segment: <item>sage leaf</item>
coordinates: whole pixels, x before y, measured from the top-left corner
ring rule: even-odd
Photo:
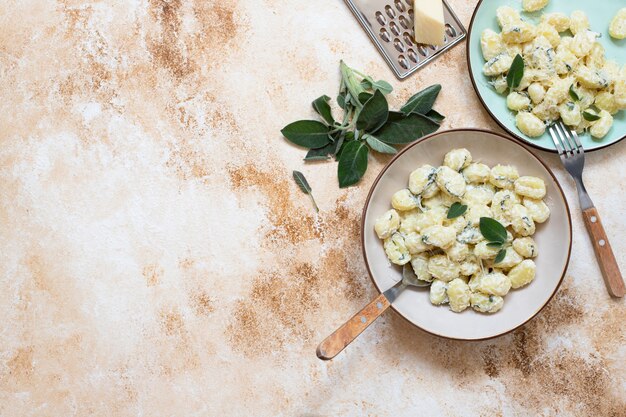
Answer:
[[[331,158],[327,155],[310,155],[308,152],[304,159],[302,160],[311,162],[318,161],[326,161],[330,159]]]
[[[357,79],[357,76],[354,71],[349,67],[341,60],[340,63],[340,69],[342,76],[343,81],[351,97],[351,101],[356,105],[358,104],[353,101],[358,97],[360,93],[364,92],[365,90],[361,84]]]
[[[510,89],[514,89],[518,88],[520,84],[523,77],[524,71],[524,63],[523,58],[518,53],[513,60],[513,61],[507,75],[507,85]]]
[[[365,131],[373,133],[383,126],[387,120],[389,112],[388,103],[382,92],[376,90],[371,98],[363,105],[356,122],[356,128],[359,130]]]
[[[489,242],[488,241],[487,246],[492,247],[500,247],[505,243],[500,241],[495,241],[493,242]]]
[[[364,93],[360,93],[358,98],[360,103],[365,104],[373,95],[372,93],[366,92],[362,92]]]
[[[336,99],[337,103],[339,106],[341,108],[345,110],[346,108],[346,98],[345,94],[339,94]]]
[[[337,145],[337,141],[332,142],[321,148],[315,149],[310,149],[307,153],[304,159],[305,161],[309,161],[324,160],[328,159],[330,155],[334,154],[334,151]]]
[[[506,256],[506,249],[502,248],[504,249],[500,249],[495,258],[494,263],[495,264],[500,263]]]
[[[301,120],[292,123],[283,128],[281,132],[290,142],[303,147],[313,149],[323,147],[331,141],[328,135],[329,128],[319,121],[307,120]]]
[[[312,102],[312,107],[322,118],[328,125],[334,125],[335,121],[332,115],[332,112],[329,103],[330,97],[323,95]]]
[[[468,206],[460,203],[458,202],[454,202],[450,207],[447,214],[447,219],[453,219],[459,217],[464,214],[467,210]]]
[[[481,233],[485,238],[487,240],[491,242],[500,242],[501,244],[506,241],[507,237],[507,232],[504,226],[496,220],[492,218],[486,217],[481,217],[479,222],[479,226]]]
[[[340,189],[356,184],[362,177],[367,169],[368,161],[368,147],[364,142],[358,141],[351,141],[349,142],[345,142],[338,163],[338,177]]]
[[[319,209],[313,197],[311,188],[303,174],[301,172],[294,170],[293,175],[294,180],[299,187],[304,193],[309,195],[315,208],[316,212],[319,212]]]
[[[443,121],[446,118],[444,117],[446,116],[442,115],[433,109],[432,109],[426,113],[425,116],[439,123]]]
[[[344,136],[343,134],[337,142],[336,150],[334,156],[335,154],[335,159],[338,161],[340,157],[345,144],[349,142],[354,140],[354,132],[350,131],[347,131]]]
[[[580,99],[578,95],[575,91],[573,87],[574,87],[574,84],[572,84],[569,89],[569,94],[572,99],[576,102],[580,101]]]
[[[379,80],[372,83],[372,88],[380,91],[384,94],[389,94],[393,91],[393,87],[387,82],[383,80]]]
[[[583,115],[584,119],[588,121],[596,121],[600,119],[601,117],[597,115],[587,111],[584,111],[582,115]]]
[[[314,149],[310,149],[307,153],[304,159],[306,161],[314,161],[327,160],[332,155],[336,155],[343,143],[346,137],[353,137],[352,132],[340,131],[333,134],[332,137],[333,141],[329,143],[325,146],[321,148]]]
[[[361,86],[367,90],[380,90],[384,94],[388,94],[393,91],[393,87],[387,82],[383,80],[374,81],[374,79],[370,76],[365,76],[361,82]]]
[[[310,193],[312,191],[310,186],[308,182],[302,173],[298,171],[294,170],[293,173],[293,177],[296,183],[302,191],[306,194]]]
[[[412,113],[405,117],[401,113],[393,112],[389,112],[388,121],[377,131],[376,136],[379,140],[388,144],[407,144],[423,136],[437,131],[440,125],[422,114]]]
[[[430,86],[412,96],[400,110],[406,115],[413,113],[426,114],[431,110],[436,99],[441,89],[441,84],[436,84],[431,86]]]
[[[369,145],[371,149],[377,152],[387,154],[396,154],[397,150],[393,147],[382,142],[375,137],[369,134],[364,134],[363,137],[368,145]]]

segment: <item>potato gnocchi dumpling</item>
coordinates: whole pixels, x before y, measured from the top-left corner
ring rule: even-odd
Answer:
[[[480,312],[485,313],[494,313],[498,311],[503,307],[504,298],[496,295],[489,295],[479,292],[472,292],[470,298],[470,304],[473,309]]]
[[[475,183],[480,184],[484,183],[488,180],[490,173],[490,169],[487,165],[480,163],[471,163],[464,169],[462,173],[467,183]]]
[[[524,11],[528,12],[532,12],[537,11],[543,8],[548,5],[548,0],[522,0],[522,7]]]
[[[447,283],[438,279],[434,279],[430,287],[430,293],[429,297],[432,304],[437,305],[443,304],[449,301],[447,293]]]
[[[398,265],[410,264],[418,279],[430,283],[430,302],[435,305],[448,304],[452,311],[461,312],[470,307],[477,312],[492,314],[503,308],[504,298],[510,290],[526,286],[534,280],[537,269],[533,260],[539,255],[538,247],[532,236],[539,224],[545,222],[550,216],[549,206],[542,200],[546,195],[546,184],[540,177],[521,175],[513,165],[498,164],[492,167],[480,162],[474,162],[471,153],[466,149],[453,149],[444,156],[441,166],[424,165],[411,172],[408,179],[408,187],[393,194],[391,200],[392,209],[384,213],[375,223],[374,228],[391,263]],[[491,217],[506,227],[507,237],[501,246],[490,244],[480,232],[481,217]],[[446,218],[453,203],[465,205],[465,211],[456,217]]]
[[[461,174],[449,167],[444,165],[437,170],[436,182],[440,190],[452,197],[462,197],[465,192],[466,187],[466,183],[464,178]]]
[[[486,205],[490,204],[492,200],[495,193],[493,185],[487,184],[483,184],[476,186],[472,184],[468,184],[466,188],[466,192],[462,199],[463,203],[468,205]],[[470,166],[468,169],[472,167]],[[488,173],[487,176],[488,179]]]
[[[380,239],[385,239],[389,237],[398,230],[400,223],[400,217],[396,210],[392,210],[394,209],[388,211],[376,221],[375,226],[375,230],[377,234]]]
[[[517,253],[526,258],[533,258],[538,255],[537,246],[533,239],[530,237],[521,237],[515,239],[512,244],[513,248]]]
[[[460,266],[456,263],[450,260],[447,256],[443,255],[434,255],[429,259],[428,264],[428,271],[431,275],[444,282],[448,282],[458,277],[460,272]]]
[[[416,197],[407,189],[396,191],[392,198],[391,204],[393,208],[399,211],[408,211],[414,209],[418,207],[418,203]]]
[[[417,278],[423,281],[429,282],[433,282],[433,277],[428,270],[428,257],[425,255],[416,255],[418,256],[413,256],[410,262],[414,272],[416,274]]]
[[[491,79],[490,83],[498,93],[506,95],[506,105],[515,115],[515,123],[520,132],[532,139],[544,135],[547,126],[560,119],[579,135],[587,131],[596,139],[603,139],[611,130],[615,115],[626,108],[626,64],[622,68],[616,63],[606,59],[604,46],[600,43],[601,34],[591,30],[588,17],[581,11],[573,11],[570,16],[559,12],[543,14],[538,19],[531,16],[520,16],[518,11],[508,6],[501,6],[496,11],[497,20],[501,29],[500,33],[488,28],[481,34],[481,48],[484,60],[483,74]],[[609,33],[616,39],[626,39],[626,7],[615,15],[609,27]],[[524,62],[524,72],[519,86],[513,89],[508,87],[507,79],[513,60],[519,54]],[[522,0],[523,11],[532,12],[542,9],[549,0]],[[584,118],[585,112],[600,116],[598,120],[591,121]],[[536,24],[531,23],[530,19],[537,20]]]
[[[609,33],[612,38],[621,40],[626,38],[626,8],[622,8],[616,14],[611,21],[609,28]]]
[[[526,259],[511,269],[508,274],[512,288],[516,289],[526,285],[533,281],[535,277],[536,267],[535,262],[529,259]]]
[[[411,261],[411,257],[405,243],[403,236],[398,233],[394,233],[391,237],[384,240],[384,248],[388,258],[390,261],[398,265],[403,265]]]
[[[526,197],[537,199],[541,199],[545,196],[546,192],[546,188],[545,184],[543,180],[539,178],[531,176],[522,176],[515,180],[514,186],[515,192],[519,195]]]
[[[426,189],[435,184],[436,168],[429,165],[424,165],[411,173],[409,179],[409,190],[415,195],[420,195],[424,193]],[[432,195],[428,196],[422,196],[425,198],[432,197]],[[436,184],[435,189],[437,190]]]
[[[448,167],[455,171],[459,171],[464,168],[468,167],[472,161],[471,153],[466,149],[454,149],[446,154],[444,158],[443,165]]]
[[[504,296],[508,293],[511,288],[511,282],[510,278],[506,275],[500,272],[494,272],[481,276],[478,280],[477,287],[476,289],[480,292],[493,295]]]
[[[467,284],[460,278],[456,278],[448,284],[447,293],[449,299],[450,309],[455,312],[461,312],[467,308],[470,304],[470,300],[471,292]]]
[[[550,212],[548,207],[543,200],[537,200],[530,198],[523,198],[523,204],[527,209],[534,222],[539,223],[543,223],[549,218]]]

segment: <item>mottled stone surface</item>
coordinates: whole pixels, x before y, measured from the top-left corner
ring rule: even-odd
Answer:
[[[247,2],[190,0],[75,1],[5,0],[0,5],[0,404],[1,416],[210,416],[215,415],[294,416],[507,415],[626,416],[625,302],[611,300],[605,291],[577,206],[573,185],[552,154],[540,154],[556,171],[573,206],[574,244],[572,261],[562,288],[544,312],[521,330],[492,341],[465,343],[443,340],[416,330],[390,311],[334,361],[321,363],[313,354],[318,342],[376,294],[362,261],[358,238],[360,213],[369,186],[388,158],[374,157],[360,186],[338,190],[334,163],[302,164],[303,151],[282,141],[279,128],[298,118],[312,116],[309,101],[323,93],[336,94],[339,59],[395,84],[394,108],[418,89],[436,82],[445,83],[436,107],[448,116],[444,128],[477,127],[499,130],[479,104],[466,73],[464,45],[456,48],[405,82],[397,82],[344,4],[340,0]],[[588,156],[586,182],[610,233],[619,264],[626,270],[625,142]],[[293,168],[305,172],[322,210],[317,217],[289,176]],[[475,1],[454,0],[450,3],[468,26]]]

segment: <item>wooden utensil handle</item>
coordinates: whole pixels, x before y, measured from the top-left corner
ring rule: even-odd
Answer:
[[[381,294],[324,340],[321,342],[316,351],[318,358],[325,360],[331,359],[337,355],[383,313],[391,305],[383,293]]]
[[[598,213],[596,209],[593,207],[583,211],[583,215],[586,227],[592,240],[593,247],[607,288],[610,295],[614,297],[623,297],[626,291],[624,281],[614,255],[606,233],[603,227]]]

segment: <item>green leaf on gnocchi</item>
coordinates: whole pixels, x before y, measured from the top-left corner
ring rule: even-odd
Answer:
[[[513,60],[513,61],[507,75],[507,84],[510,89],[514,89],[518,88],[520,84],[523,77],[524,71],[524,63],[523,58],[518,53]]]
[[[491,242],[498,242],[502,243],[506,241],[507,237],[507,232],[505,227],[495,219],[487,217],[481,217],[479,222],[479,226],[481,233],[485,238],[487,240]]]
[[[468,206],[460,203],[458,202],[454,202],[450,207],[447,214],[447,219],[453,219],[459,217],[464,214],[467,210]]]
[[[500,241],[495,241],[493,242],[489,242],[488,241],[487,246],[492,247],[500,247],[505,243]]]
[[[506,256],[506,249],[503,248],[498,252],[494,261],[494,265],[495,264],[502,262]]]
[[[584,111],[583,114],[584,119],[588,121],[596,121],[600,119],[601,117],[597,115],[587,111]]]
[[[572,84],[569,89],[569,94],[572,99],[576,102],[580,101],[580,98],[574,89],[574,84]]]

